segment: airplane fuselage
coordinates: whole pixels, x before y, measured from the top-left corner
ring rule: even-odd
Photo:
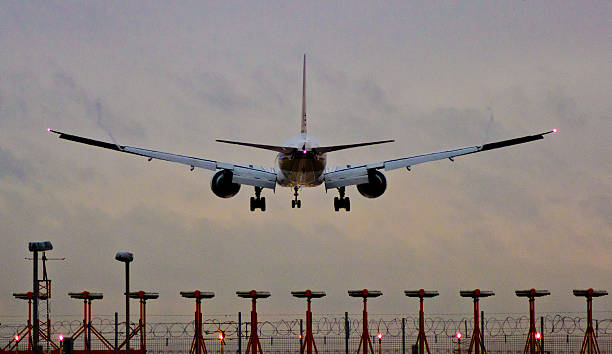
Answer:
[[[290,187],[311,187],[320,185],[323,181],[323,174],[325,170],[327,157],[325,153],[318,153],[312,150],[320,145],[317,140],[309,136],[305,135],[298,135],[288,140],[283,146],[288,146],[297,148],[297,150],[289,153],[280,152],[277,156],[277,161],[280,172],[277,181],[281,186]]]

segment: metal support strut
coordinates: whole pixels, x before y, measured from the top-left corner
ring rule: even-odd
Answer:
[[[305,291],[293,291],[291,292],[294,297],[301,298],[307,298],[306,327],[306,333],[305,340],[301,346],[300,354],[305,354],[303,353],[312,354],[313,352],[313,347],[315,353],[318,354],[318,350],[315,343],[312,328],[311,298],[320,298],[325,296],[327,294],[324,292],[320,292],[312,291],[309,289]]]
[[[252,354],[263,353],[263,351],[259,339],[257,327],[257,323],[256,300],[259,298],[266,298],[270,296],[269,292],[251,290],[246,292],[236,292],[237,296],[244,298],[250,298],[252,302],[251,319],[251,332],[247,346],[245,354],[251,353],[252,348]]]
[[[586,298],[587,306],[587,326],[583,342],[582,342],[580,354],[599,354],[600,352],[597,341],[596,335],[593,327],[592,306],[592,298],[597,297],[604,296],[608,294],[606,290],[594,290],[590,288],[586,290],[573,290],[573,294],[576,296],[583,296]]]
[[[378,291],[369,291],[370,290],[366,289],[361,290],[349,290],[349,296],[354,297],[361,297],[363,300],[363,323],[362,325],[363,329],[357,353],[359,353],[363,346],[363,354],[368,354],[368,347],[371,354],[375,353],[370,338],[368,326],[367,307],[367,298],[372,297],[377,297],[382,295],[382,292]]]
[[[180,295],[186,298],[195,298],[196,302],[196,307],[194,325],[195,328],[194,333],[194,337],[192,341],[190,349],[189,354],[208,354],[204,341],[203,336],[203,326],[201,306],[201,299],[208,299],[214,297],[214,292],[202,292],[197,290],[190,292],[180,292]]]
[[[480,354],[482,348],[482,353],[485,354],[487,353],[484,343],[482,333],[480,328],[479,315],[479,299],[482,297],[487,297],[495,295],[493,291],[481,291],[480,289],[476,289],[472,291],[460,291],[460,296],[473,298],[474,306],[474,327],[471,339],[469,348],[468,353],[471,354],[473,349],[475,354]]]
[[[424,354],[425,350],[430,353],[425,333],[424,324],[425,324],[423,307],[424,298],[429,298],[434,297],[439,295],[438,291],[426,291],[423,289],[418,289],[420,290],[405,291],[405,295],[409,297],[418,297],[420,302],[419,315],[419,331],[416,343],[418,347],[418,354]]]
[[[537,290],[533,288],[528,290],[516,290],[515,292],[517,296],[522,297],[527,297],[529,300],[530,326],[525,345],[523,353],[526,354],[526,353],[533,354],[542,352],[540,342],[542,337],[536,338],[535,313],[535,298],[550,295],[550,292],[547,290]],[[544,334],[540,334],[541,337]]]

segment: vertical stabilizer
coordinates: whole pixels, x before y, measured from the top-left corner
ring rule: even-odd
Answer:
[[[306,109],[306,60],[306,54],[304,54],[303,65],[303,89],[302,102],[301,123],[301,132],[302,136],[307,134],[307,130]]]

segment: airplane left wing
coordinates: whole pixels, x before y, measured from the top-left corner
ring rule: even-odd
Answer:
[[[558,132],[554,128],[552,131],[506,140],[474,146],[427,154],[389,160],[362,165],[350,165],[338,167],[334,170],[327,171],[324,176],[326,190],[340,187],[365,183],[369,182],[369,171],[383,169],[387,171],[402,168],[406,168],[410,171],[411,166],[427,162],[445,159],[449,158],[452,162],[455,157],[496,149],[543,139],[544,135]]]
[[[233,172],[232,182],[242,184],[266,188],[275,189],[277,172],[274,169],[251,165],[243,166],[195,157],[169,153],[105,142],[48,129],[48,131],[59,135],[59,138],[85,144],[145,157],[149,158],[149,161],[156,159],[183,164],[189,166],[192,170],[196,167],[213,171],[222,170],[228,170]]]

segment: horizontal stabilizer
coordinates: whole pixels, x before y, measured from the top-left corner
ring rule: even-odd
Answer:
[[[293,151],[298,150],[294,147],[276,146],[270,145],[258,144],[243,142],[223,140],[217,139],[216,141],[218,142],[238,145],[251,147],[268,150],[285,153],[289,153]]]
[[[319,147],[313,148],[313,151],[319,153],[324,153],[341,150],[358,147],[372,145],[387,143],[394,142],[394,140],[385,140],[381,141],[368,142],[360,143],[343,145],[329,146]]]

